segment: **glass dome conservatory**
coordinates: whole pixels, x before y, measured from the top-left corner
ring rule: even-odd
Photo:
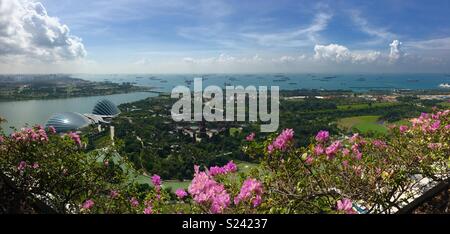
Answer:
[[[56,130],[58,132],[65,132],[71,130],[75,130],[83,128],[90,125],[92,123],[91,122],[88,118],[81,114],[73,112],[64,112],[62,113],[56,113],[51,116],[48,120],[46,124],[46,127],[53,126]]]
[[[110,101],[106,99],[102,99],[104,100],[100,100],[95,106],[92,113],[96,115],[109,116],[117,116],[120,112],[120,111],[115,104]]]

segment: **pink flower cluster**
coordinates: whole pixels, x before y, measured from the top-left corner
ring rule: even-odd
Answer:
[[[153,214],[153,207],[150,205],[146,207],[143,212],[145,214]]]
[[[38,163],[36,162],[35,161],[32,165],[28,165],[25,161],[22,161],[18,164],[17,169],[18,171],[22,172],[28,167],[30,167],[34,169],[38,169],[40,167]]]
[[[81,147],[82,145],[80,136],[77,133],[73,132],[69,132],[67,135],[79,146]]]
[[[319,142],[323,143],[327,141],[329,138],[329,132],[324,130],[322,130],[318,132],[315,138],[316,141]]]
[[[53,126],[49,126],[48,128],[48,132],[52,134],[56,134],[57,133],[55,128]]]
[[[237,171],[237,167],[235,163],[233,161],[229,161],[225,166],[221,167],[216,166],[210,167],[209,171],[209,175],[211,176],[222,175]]]
[[[327,155],[328,159],[332,159],[341,148],[342,146],[341,141],[337,141],[339,140],[332,142],[330,146],[328,146],[325,150],[325,154]]]
[[[339,140],[333,141],[330,145],[326,146],[325,144],[329,139],[329,133],[325,131],[320,131],[316,136],[316,141],[318,141],[318,144],[314,146],[313,153],[307,157],[308,164],[311,164],[313,161],[312,155],[318,156],[325,154],[328,160],[332,159],[341,152],[343,156],[349,156],[352,154],[358,160],[362,158],[362,154],[360,150],[360,147],[367,143],[365,140],[357,134],[355,134],[349,138],[349,142],[352,143],[351,149],[345,148],[343,142]],[[376,141],[375,143],[380,147],[384,147],[386,144],[382,141]]]
[[[157,193],[157,198],[160,198],[160,194],[159,193],[161,189],[162,181],[159,175],[154,174],[151,178],[152,184],[154,185],[155,189],[158,194]]]
[[[350,199],[344,198],[344,199],[337,201],[337,209],[338,211],[342,211],[346,213],[347,214],[356,214],[356,213],[353,209],[352,201]]]
[[[263,189],[262,183],[255,179],[250,178],[245,180],[241,188],[240,192],[234,199],[234,203],[237,205],[242,201],[250,200],[251,204],[252,202],[253,207],[256,207],[260,205],[262,201]]]
[[[444,117],[448,116],[450,114],[450,110],[446,110],[444,111],[439,111],[434,114],[422,113],[420,117],[411,120],[412,126],[414,128],[418,128],[422,130],[422,132],[427,133],[434,133],[440,129],[442,127],[447,130],[450,128],[449,125],[443,126],[442,125],[441,118]]]
[[[268,147],[268,152],[271,153],[275,150],[279,150],[283,151],[287,148],[288,144],[292,139],[293,141],[294,133],[293,129],[286,129],[282,131],[282,132]]]
[[[433,150],[440,149],[442,147],[442,143],[429,143],[428,146],[428,148]]]
[[[82,208],[87,210],[91,209],[94,205],[95,204],[93,200],[91,199],[86,200],[82,205]]]
[[[253,141],[255,138],[255,133],[254,132],[250,133],[246,138],[246,141]]]
[[[156,187],[159,186],[161,186],[162,182],[160,176],[155,174],[151,177],[152,184]]]
[[[115,190],[111,190],[110,193],[110,197],[113,199],[117,198],[119,196],[119,192]]]
[[[181,200],[182,199],[188,195],[186,191],[184,189],[180,188],[178,189],[177,189],[175,193],[177,197]]]
[[[139,201],[134,197],[133,196],[130,200],[130,203],[132,207],[136,207],[139,206]]]
[[[18,132],[15,132],[11,134],[12,141],[13,140],[17,142],[21,141],[22,142],[46,142],[48,141],[48,137],[46,131],[39,125],[34,128],[25,128]]]
[[[399,128],[400,133],[404,133],[408,130],[408,126],[403,125],[402,124]]]
[[[4,141],[3,135],[2,137],[0,134],[0,143],[3,143]]]
[[[200,172],[198,166],[195,166],[195,172],[194,177],[188,189],[189,192],[192,196],[194,201],[200,204],[206,204],[210,205],[210,211],[213,213],[222,213],[229,206],[230,202],[230,195],[226,191],[223,185],[218,183],[209,175],[205,172]]]
[[[373,140],[372,144],[379,149],[383,149],[387,147],[387,146],[386,142],[385,142],[381,140],[375,139],[377,140]]]

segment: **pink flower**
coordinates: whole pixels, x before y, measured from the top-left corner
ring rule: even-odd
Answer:
[[[355,133],[355,135],[354,133],[350,139],[350,142],[353,143],[354,143],[360,138],[358,133]]]
[[[345,147],[342,151],[342,153],[344,156],[348,156],[350,154],[350,150],[346,148]]]
[[[309,156],[308,155],[305,161],[305,162],[307,165],[311,165],[313,163],[314,159],[313,157]]]
[[[341,142],[339,141],[334,141],[330,146],[326,148],[325,152],[328,157],[328,159],[329,159],[333,158],[338,151],[341,147]]]
[[[358,151],[358,153],[357,151],[355,155],[356,159],[361,160],[362,158],[362,153]]]
[[[272,153],[274,149],[276,149],[284,151],[286,148],[289,142],[293,139],[294,133],[293,129],[286,129],[282,131],[282,132],[268,147],[268,152],[271,153]]]
[[[152,214],[153,213],[152,206],[149,206],[144,209],[144,214]]]
[[[209,171],[209,175],[211,176],[215,176],[221,174],[225,174],[225,172],[223,168],[222,167],[214,166],[212,167],[210,167]]]
[[[442,147],[442,144],[440,143],[429,143],[428,146],[428,148],[434,150],[438,149]]]
[[[357,213],[351,208],[353,207],[352,202],[350,199],[344,198],[344,199],[337,201],[337,209],[338,211],[342,211],[346,213],[347,214],[353,214]]]
[[[314,153],[315,155],[319,155],[323,154],[325,150],[324,149],[320,143],[318,146],[317,144],[314,148]]]
[[[373,143],[373,145],[377,147],[379,149],[383,149],[387,147],[386,143],[384,141],[380,140],[374,140]]]
[[[95,203],[94,202],[92,199],[88,199],[90,200],[86,200],[82,205],[82,208],[85,209],[89,210],[90,209],[94,206]]]
[[[49,126],[48,128],[48,132],[52,134],[56,134],[56,130],[53,126]]]
[[[161,179],[159,175],[154,174],[151,178],[152,184],[156,187],[162,186],[161,185]]]
[[[191,194],[193,199],[196,203],[210,205],[210,211],[213,213],[222,213],[228,206],[230,202],[230,196],[226,191],[223,185],[218,183],[209,175],[205,172],[200,172],[198,166],[194,166],[195,172],[194,177],[188,189],[189,193]]]
[[[36,162],[32,164],[32,168],[34,169],[38,169],[39,168],[39,164]]]
[[[175,193],[176,195],[180,200],[187,196],[187,193],[184,189],[180,188],[178,189],[177,189]]]
[[[133,196],[130,200],[130,203],[132,207],[136,207],[139,206],[139,201],[134,197]]]
[[[255,133],[253,132],[249,134],[246,138],[247,141],[253,141],[255,137]]]
[[[343,167],[346,169],[348,166],[348,161],[346,160],[345,159],[342,163]]]
[[[77,145],[81,147],[82,143],[81,142],[80,136],[77,133],[73,132],[69,132],[68,135]]]
[[[274,147],[271,143],[269,146],[268,144],[267,150],[270,155],[274,150]]]
[[[237,166],[232,160],[230,161],[224,166],[225,170],[225,171],[230,172],[236,172],[237,170]]]
[[[438,120],[436,121],[432,124],[431,125],[429,129],[430,132],[434,132],[438,130],[440,126],[440,121]]]
[[[322,130],[318,132],[315,138],[315,140],[322,143],[327,141],[329,138],[329,132],[324,130]]]
[[[24,161],[21,161],[18,166],[17,169],[20,171],[24,171],[27,165],[28,164]]]
[[[450,124],[449,124],[445,126],[445,129],[448,130],[450,129]]]
[[[111,190],[110,193],[110,197],[113,199],[118,197],[119,195],[118,191],[114,190]]]
[[[229,161],[225,166],[221,167],[216,166],[210,167],[209,171],[209,175],[212,176],[220,175],[223,174],[227,174],[232,172],[236,172],[237,171],[237,167],[235,163],[233,161]]]
[[[260,205],[262,201],[263,189],[262,183],[255,179],[250,178],[245,180],[241,188],[240,193],[234,198],[234,202],[237,206],[241,201],[249,200],[252,204],[253,207],[256,207]]]
[[[2,137],[0,134],[0,143],[3,143],[4,141],[3,135]]]
[[[403,133],[407,131],[408,130],[408,126],[403,125],[399,127],[400,132]]]

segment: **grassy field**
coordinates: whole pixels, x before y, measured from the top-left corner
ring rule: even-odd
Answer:
[[[381,133],[386,133],[387,129],[383,124],[378,123],[380,116],[357,116],[353,117],[343,118],[338,121],[338,126],[342,129],[347,131],[351,131],[356,130],[362,133],[366,133],[370,131]]]
[[[343,105],[339,105],[336,107],[340,110],[352,110],[365,109],[373,107],[384,107],[397,105],[396,103],[386,102],[382,102],[378,103],[372,103],[371,105],[369,104],[359,104]]]

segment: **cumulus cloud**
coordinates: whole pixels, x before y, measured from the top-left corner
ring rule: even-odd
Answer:
[[[402,53],[400,46],[403,44],[400,41],[396,40],[395,40],[388,46],[390,46],[389,61],[391,62],[395,62],[399,60],[403,55],[403,51]]]
[[[315,53],[314,55],[314,59],[320,61],[330,61],[338,63],[350,62],[353,63],[367,63],[376,61],[380,57],[381,53],[377,51],[351,51],[346,47],[341,45],[335,44],[331,44],[327,45],[315,45],[314,49]]]
[[[46,10],[41,3],[30,0],[0,0],[0,58],[15,56],[20,56],[24,58],[37,58],[41,60],[57,61],[78,59],[86,56],[86,51],[81,39],[70,34],[70,31],[67,25],[61,23],[58,18],[54,17],[48,15]]]

